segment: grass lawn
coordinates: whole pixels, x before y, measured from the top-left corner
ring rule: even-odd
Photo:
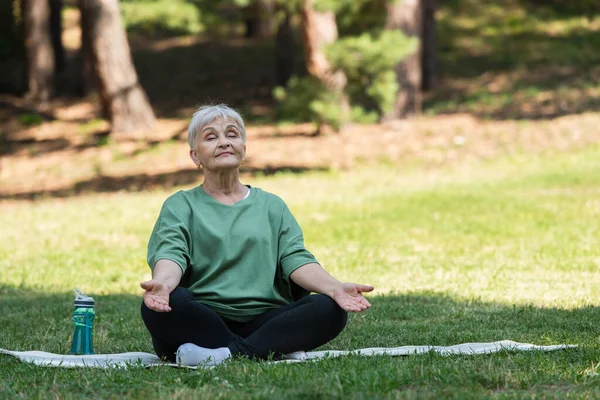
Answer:
[[[0,356],[0,398],[200,398],[339,398],[440,398],[566,398],[596,398],[600,396],[600,336],[598,331],[600,292],[600,147],[574,153],[551,153],[434,169],[382,166],[357,168],[351,172],[284,174],[253,179],[247,182],[278,194],[287,201],[304,229],[307,245],[330,271],[341,279],[375,284],[377,291],[370,297],[373,309],[351,317],[348,328],[324,349],[432,344],[441,345],[508,339],[545,345],[563,343],[579,344],[580,348],[546,353],[535,352],[443,357],[434,354],[406,357],[349,357],[302,364],[278,365],[238,361],[213,369],[193,371],[164,368],[100,369],[40,368]],[[167,191],[77,197],[35,202],[0,202],[0,347],[15,350],[41,350],[67,354],[72,332],[72,288],[77,287],[96,298],[97,314],[94,343],[97,353],[153,350],[139,314],[141,291],[137,284],[150,276],[144,260],[146,241]]]
[[[600,102],[600,90],[598,80],[600,53],[596,50],[600,42],[600,13],[587,11],[583,1],[529,1],[515,0],[493,1],[465,0],[447,0],[439,2],[438,23],[438,49],[440,85],[427,95],[424,108],[427,113],[433,114],[465,112],[491,119],[546,118],[598,109]],[[559,2],[572,7],[570,11],[556,6]]]

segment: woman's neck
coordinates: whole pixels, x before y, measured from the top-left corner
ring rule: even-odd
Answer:
[[[202,185],[203,189],[213,196],[234,196],[242,192],[245,187],[240,183],[238,170],[235,171],[222,173],[212,173],[205,171],[204,181]]]

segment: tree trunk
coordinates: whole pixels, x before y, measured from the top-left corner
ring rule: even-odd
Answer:
[[[2,71],[0,78],[0,93],[24,94],[27,90],[24,44],[23,39],[23,28],[22,13],[14,7],[20,7],[21,1],[10,0],[0,1],[0,63]],[[0,141],[2,135],[0,129]]]
[[[155,123],[155,117],[144,91],[138,82],[138,78],[133,64],[127,37],[122,25],[118,0],[80,0],[82,24],[88,31],[94,75],[96,76],[103,110],[111,123],[111,132],[133,132],[152,128]]]
[[[395,67],[396,77],[399,87],[399,91],[393,108],[391,112],[384,116],[386,120],[406,117],[420,113],[422,106],[422,97],[421,93],[422,79],[421,54],[422,49],[421,40],[415,52],[406,58]],[[391,0],[388,4],[388,12],[386,24],[386,29],[399,29],[409,37],[416,37],[420,39],[422,31],[423,5],[423,0]]]
[[[50,11],[48,0],[23,0],[22,5],[24,29],[25,54],[26,62],[26,72],[28,87],[26,98],[31,101],[36,102],[45,102],[51,97],[52,91],[52,85],[54,74],[54,58],[50,36]]]
[[[422,90],[428,90],[433,89],[437,83],[437,41],[436,32],[435,11],[437,7],[437,0],[424,0],[423,26],[422,41],[423,48],[421,57],[422,67]]]
[[[80,45],[78,61],[79,62],[78,67],[79,74],[77,91],[80,96],[84,97],[90,93],[95,87],[100,85],[95,81],[92,54],[92,41],[90,35],[90,27],[89,27],[86,19],[80,14],[80,26],[81,30]],[[89,0],[78,0],[78,5],[80,12],[83,10],[84,5],[83,3]]]
[[[247,8],[245,21],[246,29],[245,36],[249,38],[257,38],[264,39],[272,37],[273,31],[273,25],[275,5],[273,0],[254,0]]]
[[[294,73],[295,67],[295,42],[293,32],[290,23],[291,17],[289,11],[283,10],[285,13],[284,19],[279,23],[276,38],[275,48],[276,68],[276,83],[281,86],[286,86],[288,81]]]
[[[61,74],[65,69],[65,52],[62,40],[62,17],[61,13],[63,8],[63,0],[49,0],[50,8],[50,28],[52,45],[54,53],[54,58],[56,73]]]
[[[341,101],[342,113],[342,129],[349,120],[350,105],[347,97],[344,92],[347,81],[347,79],[343,71],[333,71],[324,53],[324,48],[328,45],[335,42],[338,37],[337,27],[333,11],[320,12],[314,9],[313,0],[305,0],[302,10],[302,19],[303,17],[302,29],[306,69],[309,74],[318,79],[329,89],[338,95]],[[319,130],[323,129],[320,125]]]

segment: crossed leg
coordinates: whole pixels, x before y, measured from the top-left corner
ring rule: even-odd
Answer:
[[[208,307],[196,301],[190,292],[186,289],[179,287],[170,294],[171,311],[166,313],[150,310],[142,303],[141,311],[143,320],[151,335],[154,348],[158,356],[175,362],[177,349],[187,343],[209,349],[227,348],[233,356],[247,356],[252,359],[267,359],[271,354],[275,357],[301,350],[312,350],[332,340],[344,329],[347,321],[347,314],[330,297],[320,294],[307,296],[291,304],[269,311],[248,322],[242,323],[223,319]]]

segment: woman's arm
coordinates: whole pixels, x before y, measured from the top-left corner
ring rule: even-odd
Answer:
[[[290,275],[290,278],[297,284],[308,291],[327,295],[332,298],[333,293],[338,286],[342,284],[341,282],[332,276],[317,263],[310,263],[302,266],[293,271]]]
[[[374,290],[373,286],[351,283],[343,283],[332,276],[317,263],[310,263],[302,266],[293,271],[290,275],[291,280],[303,288],[312,292],[321,293],[327,295],[337,302],[340,307],[346,311],[353,312],[358,312],[363,311],[371,307],[370,303],[363,297],[362,293]]]
[[[173,261],[165,259],[161,259],[157,261],[153,270],[153,279],[149,281],[141,283],[141,287],[145,289],[144,298],[144,303],[149,309],[160,312],[167,312],[171,311],[169,304],[169,295],[179,284],[183,274],[180,266]]]

